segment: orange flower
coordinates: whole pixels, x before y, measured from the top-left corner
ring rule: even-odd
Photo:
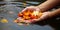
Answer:
[[[24,16],[22,17],[26,20],[29,20],[31,18],[28,16]]]
[[[43,14],[42,13],[38,11],[34,11],[30,9],[27,9],[27,10],[23,12],[18,14],[18,16],[23,18],[25,20],[34,19],[36,19],[41,18],[39,17]]]
[[[33,15],[30,16],[31,19],[35,19],[37,17]]]
[[[18,13],[18,17],[20,17],[24,15],[22,13]]]
[[[25,15],[28,16],[29,14],[29,12],[22,13]]]

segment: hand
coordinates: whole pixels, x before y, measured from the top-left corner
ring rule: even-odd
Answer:
[[[30,20],[25,20],[25,22],[30,23],[31,23],[43,20],[50,17],[51,12],[44,12],[47,11],[47,10],[52,8],[59,3],[59,1],[52,0],[54,1],[50,0],[52,1],[47,1],[41,4],[37,7],[36,6],[32,6],[28,7],[21,11],[23,12],[27,10],[35,10],[40,11],[40,8],[43,12],[43,15],[38,19],[33,19],[32,21]],[[53,13],[52,17],[54,15]]]
[[[45,12],[41,13],[43,14],[39,19],[35,19],[29,20],[25,20],[26,23],[31,23],[35,22],[40,21],[47,18],[50,12]],[[39,8],[34,6],[29,6],[31,7],[28,7],[22,10],[22,12],[26,11],[27,10],[35,10],[40,11],[40,9]]]
[[[26,20],[24,21],[27,23],[32,23],[44,20],[50,17],[51,12],[43,12],[42,16],[38,19]]]

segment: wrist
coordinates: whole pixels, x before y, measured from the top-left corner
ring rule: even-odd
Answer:
[[[45,11],[41,8],[39,7],[41,6],[35,6],[39,9],[39,11],[43,12]]]

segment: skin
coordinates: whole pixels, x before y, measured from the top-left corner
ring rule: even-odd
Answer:
[[[46,11],[54,7],[60,3],[60,0],[48,0],[43,3],[37,6],[38,7],[42,10],[41,11],[45,12]]]
[[[60,3],[60,0],[48,0],[43,3],[37,6],[32,6],[25,8],[22,12],[28,9],[35,9],[43,12],[43,14],[40,18],[35,20],[31,22],[28,23],[30,23],[39,21],[43,20],[47,18],[50,18],[56,15],[60,14],[60,8],[50,12],[47,12],[48,10],[54,7]],[[27,22],[27,21],[26,20],[26,22]]]

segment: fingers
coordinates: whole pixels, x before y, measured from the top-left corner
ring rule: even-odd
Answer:
[[[27,7],[20,12],[23,12],[29,8]]]
[[[29,9],[31,10],[35,10],[39,11],[40,9],[38,7],[32,6],[28,6],[30,7],[27,7],[21,11],[23,12]]]
[[[37,22],[37,19],[33,19],[29,20],[25,20],[26,23],[32,23]]]

